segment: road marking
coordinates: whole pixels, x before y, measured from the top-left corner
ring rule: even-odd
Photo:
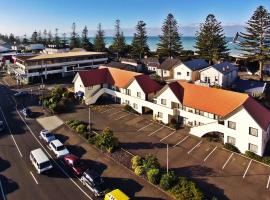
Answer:
[[[270,174],[269,176],[266,188],[268,189],[269,188],[270,180]]]
[[[175,147],[183,142],[188,138],[191,136],[187,135],[186,137],[181,140],[176,144],[172,147]]]
[[[123,111],[119,111],[114,113],[113,113],[107,116],[112,116],[121,112]]]
[[[201,141],[195,145],[189,152],[188,150],[188,154],[189,154],[198,146],[203,142]]]
[[[1,194],[2,193],[3,200],[7,200],[6,199],[5,192],[4,194],[2,183],[0,179]]]
[[[177,131],[173,131],[173,132],[161,139],[160,141],[163,141],[164,140],[175,133]]]
[[[124,115],[114,120],[118,120],[130,115],[131,114],[127,114],[125,115]]]
[[[148,136],[151,136],[157,132],[164,128],[163,126],[158,129],[149,134]]]
[[[231,154],[227,160],[224,164],[222,168],[222,171],[224,169],[229,161],[233,155],[235,153],[231,153]]]
[[[38,139],[33,132],[31,128],[30,128],[17,109],[16,107],[16,110],[18,114],[30,132],[32,136],[33,136],[43,149],[48,155],[55,164],[69,179],[83,194],[91,200],[93,200],[79,185],[75,182],[61,166],[55,161],[51,155]]]
[[[151,123],[137,130],[137,132],[138,132],[148,127],[154,123]]]
[[[246,174],[247,173],[252,161],[251,159],[247,167],[243,176],[243,180],[245,178]]]
[[[115,108],[110,108],[112,109],[107,109],[99,113],[104,113],[110,111],[114,109],[117,109]]]
[[[217,145],[205,158],[203,161],[205,162],[209,157],[217,148]]]
[[[12,133],[9,125],[7,121],[3,111],[0,105],[0,110],[3,117],[7,126],[10,133],[12,139],[21,157],[23,157],[23,156],[18,146]]]
[[[29,171],[34,180],[37,185],[38,183],[38,181],[37,180],[31,171]]]

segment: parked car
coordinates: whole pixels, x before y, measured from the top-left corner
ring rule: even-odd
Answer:
[[[0,121],[0,132],[4,131],[4,122],[2,121]]]
[[[28,95],[28,92],[26,91],[20,91],[16,93],[13,95],[16,97],[24,96]]]
[[[83,173],[87,168],[87,167],[83,161],[76,156],[72,154],[69,154],[65,156],[64,157],[63,161],[64,159],[65,164],[67,164],[77,176],[81,176]]]
[[[36,169],[37,170],[38,174],[40,174],[53,168],[53,167],[49,159],[42,149],[40,148],[33,150],[30,153],[30,159],[32,163]]]
[[[57,139],[55,140],[54,140],[49,143],[49,147],[53,152],[56,156],[58,158],[64,157],[64,156],[69,154],[69,152],[67,148]]]
[[[89,169],[85,171],[80,179],[83,185],[87,187],[93,192],[95,196],[104,196],[109,190],[104,183],[102,179],[99,174],[94,171],[94,170]]]
[[[42,130],[40,133],[40,138],[47,142],[48,143],[56,139],[54,134],[47,130]]]
[[[116,200],[129,200],[130,198],[123,192],[119,189],[116,189],[106,194],[104,200],[113,200],[111,199]]]
[[[25,118],[28,118],[33,116],[33,115],[32,111],[28,108],[23,108],[22,111],[21,111]]]

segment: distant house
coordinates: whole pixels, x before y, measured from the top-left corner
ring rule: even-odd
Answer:
[[[130,71],[137,72],[137,67],[133,65],[123,63],[119,62],[112,61],[106,64],[101,66],[101,67],[105,67],[116,68],[118,69]]]
[[[173,73],[174,73],[173,78],[177,80],[184,80],[191,81],[195,81],[200,79],[200,75],[199,71],[208,67],[210,65],[203,59],[192,59],[194,60],[187,61],[180,64],[175,67],[174,66]]]
[[[160,62],[159,62],[158,58],[154,57],[150,57],[148,58],[144,58],[141,60],[142,64],[146,67],[149,72],[157,72],[158,67],[160,66]]]
[[[55,46],[57,45],[49,45],[44,49],[44,53],[50,54],[59,53],[69,52],[70,50],[69,46],[67,45]]]
[[[219,63],[208,67],[200,71],[200,82],[201,84],[205,84],[209,86],[213,86],[214,85],[222,87],[230,87],[235,80],[237,79],[238,73],[238,68],[234,65],[229,62],[225,61],[220,63]]]
[[[168,78],[173,78],[173,73],[174,75],[173,69],[178,66],[182,64],[181,60],[172,58],[167,58],[166,60],[162,62],[160,66],[157,67],[157,75],[161,76],[159,77]]]
[[[137,68],[136,69],[137,72],[141,72],[142,70],[142,63],[138,60],[135,59],[121,58],[120,62],[124,64],[131,65]]]
[[[45,48],[43,44],[30,44],[25,47],[25,48],[27,51],[38,52],[43,51]]]
[[[240,80],[242,79],[238,80],[232,85],[232,88],[236,91],[245,93],[249,94],[253,96],[264,93],[267,85],[267,83],[261,81],[251,80]]]

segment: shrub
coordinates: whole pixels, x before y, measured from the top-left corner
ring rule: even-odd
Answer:
[[[76,129],[77,126],[81,124],[82,124],[82,122],[78,120],[74,120],[69,124],[71,128]]]
[[[137,166],[141,166],[142,164],[142,158],[140,156],[136,155],[137,156],[133,156],[131,160],[132,168],[133,170],[136,169]]]
[[[174,173],[173,171],[169,171],[168,173],[165,173],[161,176],[160,185],[162,189],[167,190],[171,189],[176,183],[177,179],[177,177]]]
[[[49,105],[49,108],[52,113],[54,113],[55,112],[57,107],[56,103],[53,103]]]
[[[245,157],[246,156],[252,159],[259,161],[263,160],[262,159],[260,156],[250,151],[246,151],[245,153]]]
[[[180,128],[180,124],[178,123],[177,122],[175,118],[172,118],[169,125],[171,128],[178,130]]]
[[[264,162],[266,164],[270,165],[270,156],[267,156],[262,158],[262,162]]]
[[[229,143],[225,143],[224,146],[225,149],[238,153],[240,153],[239,149],[233,145]]]
[[[143,158],[143,162],[142,165],[145,171],[149,171],[147,170],[155,168],[160,168],[160,165],[157,158],[153,155],[151,154],[147,154],[149,155],[146,155],[144,159]]]
[[[76,127],[76,133],[77,131],[80,135],[81,134],[87,131],[87,126],[85,124],[81,124]]]
[[[135,174],[139,176],[143,174],[144,170],[142,166],[137,166],[134,171]]]
[[[204,199],[203,193],[201,191],[193,182],[187,180],[183,177],[180,177],[178,180],[177,184],[170,190],[170,193],[178,200],[200,200]]]
[[[160,170],[155,168],[151,169],[150,168],[147,172],[147,178],[149,182],[154,184],[158,184],[160,177]]]
[[[96,136],[96,140],[95,143],[98,147],[102,149],[106,149],[108,152],[112,152],[112,150],[116,148],[117,146],[118,148],[118,139],[113,136],[113,132],[108,128],[106,128],[101,132],[103,133],[101,133]]]

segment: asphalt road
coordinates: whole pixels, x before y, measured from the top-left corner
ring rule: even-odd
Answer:
[[[38,148],[43,148],[52,158],[53,156],[44,143],[41,143],[38,138],[38,131],[41,127],[36,127],[35,123],[31,123],[31,120],[27,121],[27,126],[24,120],[19,114],[16,109],[16,105],[12,98],[13,93],[9,88],[2,84],[0,84],[0,120],[6,121],[6,129],[0,136],[0,158],[1,156],[0,165],[0,199],[6,200],[7,199],[25,199],[29,200],[34,199],[44,200],[51,199],[49,200],[60,199],[71,200],[78,199],[87,200],[96,199],[87,189],[83,187],[78,178],[72,176],[72,175],[59,160],[52,160],[54,168],[46,174],[42,175],[37,174],[29,159],[29,154],[31,150]]]

